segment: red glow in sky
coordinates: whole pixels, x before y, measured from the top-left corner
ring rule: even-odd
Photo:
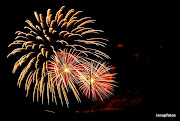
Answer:
[[[118,44],[117,47],[120,48],[124,47],[124,45],[122,44]]]

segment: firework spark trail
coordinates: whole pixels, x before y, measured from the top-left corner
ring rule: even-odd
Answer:
[[[12,73],[15,73],[22,65],[25,66],[22,70],[19,76],[17,85],[20,87],[23,80],[26,78],[25,87],[28,96],[31,85],[34,84],[33,101],[35,100],[35,97],[37,97],[37,102],[41,96],[43,104],[43,101],[45,90],[47,90],[47,97],[49,103],[49,92],[51,92],[53,96],[52,97],[52,101],[56,102],[55,86],[57,86],[59,97],[62,98],[62,95],[59,93],[63,93],[65,100],[68,105],[68,99],[66,95],[70,88],[71,88],[77,100],[80,101],[78,92],[74,86],[74,82],[76,83],[75,77],[69,77],[73,79],[73,84],[68,78],[68,82],[64,83],[65,84],[58,82],[53,79],[58,79],[52,73],[48,73],[48,65],[51,55],[57,55],[58,51],[62,53],[64,48],[70,48],[86,57],[90,54],[95,56],[101,59],[107,58],[109,59],[110,57],[101,51],[89,47],[89,45],[94,45],[99,46],[106,47],[107,39],[95,37],[100,33],[104,31],[100,30],[95,30],[92,28],[87,28],[86,25],[91,24],[95,22],[95,20],[91,20],[91,17],[84,17],[78,19],[78,15],[83,11],[77,11],[76,13],[74,9],[69,10],[64,16],[63,10],[66,6],[62,6],[53,19],[53,16],[50,9],[48,8],[46,18],[42,14],[38,14],[35,10],[34,14],[38,24],[37,25],[33,24],[34,23],[29,20],[24,21],[29,25],[23,28],[27,30],[26,32],[20,31],[16,31],[17,36],[14,41],[7,47],[16,46],[19,48],[16,48],[10,53],[6,56],[9,57],[17,53],[21,53],[23,54],[20,58],[14,65]],[[62,78],[69,74],[67,73],[61,73],[57,76]],[[80,71],[76,70],[80,74],[82,75]]]
[[[62,106],[63,104],[63,99],[62,97],[64,96],[67,106],[69,105],[69,102],[67,96],[67,94],[71,89],[74,94],[78,102],[81,102],[79,95],[80,95],[78,90],[76,87],[77,83],[78,85],[79,78],[78,80],[78,75],[80,74],[83,69],[83,67],[81,63],[81,59],[77,54],[70,50],[70,52],[66,51],[68,50],[64,50],[61,52],[57,52],[55,56],[54,54],[51,58],[52,60],[49,61],[48,74],[50,74],[50,77],[52,81],[52,83],[57,89],[59,97],[61,100]],[[63,92],[63,96],[61,95]],[[52,97],[55,98],[57,97]],[[52,93],[54,93],[53,91]],[[49,96],[48,97],[49,99]]]
[[[79,84],[80,88],[79,88],[82,93],[86,95],[89,99],[91,94],[92,95],[92,100],[97,100],[98,98],[99,97],[102,101],[107,98],[109,98],[112,94],[113,96],[114,87],[116,87],[115,83],[114,78],[115,73],[111,74],[109,71],[111,70],[111,67],[106,65],[108,64],[106,62],[102,63],[97,61],[92,60],[94,61],[92,61],[85,65],[86,66],[84,70],[85,70],[83,74],[84,75],[80,75],[80,80]],[[90,92],[91,90],[91,93]]]

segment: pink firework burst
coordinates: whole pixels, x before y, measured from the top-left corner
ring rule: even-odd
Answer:
[[[49,91],[51,92],[53,97],[55,100],[56,101],[55,89],[56,87],[60,100],[61,98],[61,103],[63,106],[63,102],[62,93],[68,107],[69,104],[68,97],[67,98],[67,93],[71,90],[75,96],[78,102],[82,102],[81,101],[79,97],[79,92],[76,86],[79,82],[79,75],[81,75],[83,68],[82,63],[81,65],[82,58],[75,53],[71,49],[69,52],[65,49],[62,51],[57,53],[50,58],[53,59],[49,61],[48,72],[49,76],[48,89],[48,101],[49,99]]]
[[[92,95],[92,100],[97,100],[98,98],[99,97],[102,101],[107,98],[109,98],[112,94],[113,96],[114,87],[116,87],[114,77],[115,73],[113,74],[110,73],[111,68],[112,70],[111,66],[107,66],[107,63],[105,62],[103,63],[92,60],[92,61],[87,64],[85,64],[85,69],[83,73],[83,75],[80,75],[79,80],[80,80],[79,84],[80,88],[79,88],[82,93],[85,94],[89,99]]]

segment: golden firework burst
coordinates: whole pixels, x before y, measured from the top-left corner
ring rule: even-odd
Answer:
[[[17,53],[22,53],[23,55],[16,62],[12,71],[14,74],[22,65],[25,66],[22,70],[19,76],[17,85],[20,87],[23,80],[26,79],[25,85],[25,89],[27,92],[26,96],[28,96],[31,85],[34,84],[33,101],[37,96],[37,102],[41,96],[43,104],[43,101],[45,90],[47,90],[47,97],[49,103],[49,92],[53,93],[52,94],[52,100],[56,102],[54,87],[57,86],[58,93],[61,99],[60,91],[62,91],[66,101],[67,106],[68,104],[68,100],[66,94],[69,90],[68,87],[70,87],[74,94],[77,99],[80,103],[79,94],[73,82],[74,81],[78,81],[72,76],[76,76],[72,72],[71,68],[67,67],[63,68],[64,70],[60,72],[56,68],[60,68],[58,64],[62,65],[61,69],[66,63],[61,64],[63,57],[60,53],[65,53],[64,57],[65,56],[72,55],[72,58],[76,58],[76,63],[80,63],[76,56],[73,56],[73,53],[68,53],[63,49],[70,49],[74,52],[78,53],[78,59],[80,54],[86,59],[88,60],[88,54],[93,55],[101,59],[107,58],[111,58],[103,52],[99,50],[89,47],[89,45],[94,45],[99,46],[106,47],[106,42],[109,40],[96,36],[100,33],[104,31],[100,30],[96,30],[92,28],[86,27],[87,24],[95,23],[95,20],[92,20],[91,17],[85,17],[79,18],[78,16],[82,11],[75,12],[75,9],[71,9],[65,14],[63,14],[63,10],[65,7],[63,5],[53,18],[53,16],[50,9],[48,9],[46,17],[43,16],[43,14],[38,14],[35,10],[34,14],[37,21],[35,26],[35,24],[29,20],[24,21],[29,25],[24,27],[27,31],[23,32],[24,31],[16,31],[17,36],[14,41],[7,47],[16,46],[16,48],[6,56],[9,57]],[[80,71],[76,70],[74,73],[81,75],[83,74]],[[65,77],[67,81],[63,82],[64,81],[56,81],[59,80],[63,80]],[[50,66],[49,63],[54,64],[54,67]],[[55,61],[50,61],[53,59]],[[62,60],[57,60],[61,58]],[[73,62],[70,63],[73,65]]]

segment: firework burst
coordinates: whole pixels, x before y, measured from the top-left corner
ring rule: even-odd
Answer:
[[[34,25],[30,20],[26,20],[26,23],[30,26],[25,26],[24,28],[30,31],[27,33],[21,31],[17,31],[16,34],[18,34],[15,41],[9,45],[9,47],[13,45],[20,45],[21,47],[13,50],[7,57],[8,57],[17,53],[22,52],[27,53],[21,57],[15,64],[12,72],[15,73],[18,68],[24,63],[28,60],[30,60],[26,67],[22,71],[19,77],[18,81],[18,85],[21,86],[21,81],[25,78],[26,74],[30,73],[29,74],[26,81],[26,85],[27,95],[30,88],[31,83],[34,82],[36,83],[34,90],[38,90],[43,96],[45,83],[44,82],[44,78],[47,74],[47,62],[50,56],[55,53],[59,50],[60,52],[64,48],[68,47],[72,48],[76,51],[82,53],[86,55],[90,53],[98,57],[102,58],[102,56],[109,58],[109,56],[98,50],[87,48],[80,44],[94,44],[100,46],[105,46],[106,44],[99,40],[108,40],[101,38],[85,38],[86,35],[92,33],[97,34],[103,30],[95,30],[91,28],[86,28],[85,25],[89,23],[94,23],[95,20],[91,20],[90,17],[84,17],[77,20],[77,15],[81,13],[82,11],[75,12],[74,9],[69,10],[63,18],[62,12],[64,8],[63,5],[56,14],[54,19],[52,18],[51,9],[48,9],[46,17],[44,21],[43,15],[36,12],[34,12],[38,25]],[[29,72],[29,71],[32,66],[36,69]]]
[[[115,83],[114,78],[115,73],[111,74],[110,71],[112,69],[111,66],[107,66],[107,64],[106,62],[102,63],[97,61],[91,60],[92,61],[87,64],[85,64],[84,72],[81,72],[84,74],[80,75],[79,80],[80,80],[79,84],[80,88],[79,86],[80,92],[81,90],[83,94],[85,94],[89,99],[92,95],[92,100],[97,100],[98,98],[99,97],[102,101],[107,98],[109,98],[112,94],[113,96],[114,87],[116,87]]]
[[[48,72],[50,78],[47,87],[48,85],[47,95],[48,93],[48,101],[49,99],[49,88],[56,102],[55,88],[56,88],[60,99],[61,99],[61,103],[63,106],[63,97],[64,97],[65,100],[68,107],[69,104],[68,97],[67,98],[67,94],[71,89],[74,94],[78,102],[81,102],[79,96],[79,92],[76,86],[78,83],[79,82],[78,75],[81,75],[81,73],[83,70],[83,66],[81,63],[82,58],[77,55],[77,54],[70,50],[70,52],[66,51],[68,50],[64,50],[60,52],[59,53],[58,51],[56,55],[53,55],[49,61]],[[63,95],[62,97],[62,93]]]
[[[114,77],[115,73],[111,74],[109,71],[111,70],[111,66],[107,66],[106,62],[102,63],[91,59],[80,56],[73,51],[68,52],[67,50],[63,50],[62,52],[57,52],[57,54],[51,57],[52,61],[49,61],[48,72],[50,79],[49,83],[48,90],[51,89],[51,92],[54,96],[55,101],[56,99],[55,94],[55,90],[53,89],[57,89],[58,94],[62,104],[63,104],[63,99],[61,94],[63,94],[64,98],[68,107],[69,103],[67,96],[67,94],[71,89],[74,94],[78,102],[80,102],[80,100],[79,95],[80,97],[79,91],[82,91],[83,95],[84,93],[89,99],[91,94],[93,100],[97,100],[99,96],[99,98],[103,101],[105,99],[110,97],[113,93],[115,85]],[[48,98],[49,100],[49,95]]]
[[[28,96],[31,85],[34,83],[33,102],[36,96],[38,102],[41,96],[43,104],[43,97],[44,99],[45,90],[47,90],[47,97],[49,103],[49,93],[52,92],[52,100],[56,102],[55,92],[56,92],[54,88],[56,87],[62,104],[63,104],[62,97],[62,93],[64,97],[67,105],[69,104],[67,94],[71,90],[72,90],[78,102],[80,102],[79,93],[75,85],[80,83],[78,77],[87,77],[87,74],[83,74],[86,72],[78,69],[88,68],[87,64],[84,64],[88,61],[82,61],[82,58],[87,59],[89,55],[93,55],[101,59],[107,58],[109,59],[110,57],[101,51],[96,49],[90,48],[89,45],[93,45],[105,47],[108,40],[103,38],[97,37],[103,30],[96,30],[92,28],[86,27],[87,25],[95,22],[95,20],[92,20],[91,17],[86,17],[78,18],[79,14],[83,12],[81,11],[74,12],[76,10],[70,9],[64,16],[63,11],[65,7],[63,5],[53,18],[53,16],[51,13],[51,9],[48,8],[46,18],[41,14],[34,12],[35,17],[37,21],[35,26],[35,24],[29,20],[24,21],[29,25],[23,28],[27,30],[25,32],[21,31],[16,31],[17,36],[14,41],[8,47],[16,45],[17,47],[12,52],[8,54],[7,58],[17,53],[22,53],[23,55],[16,62],[12,71],[12,74],[16,72],[18,68],[23,67],[18,79],[18,86],[20,87],[23,80],[26,79],[25,85],[26,95]],[[86,78],[83,87],[89,82]],[[65,48],[73,51],[72,53],[65,50]],[[107,89],[108,94],[106,97],[112,93]],[[99,86],[94,86],[99,90]],[[109,88],[113,86],[110,83]],[[105,88],[100,91],[104,92]],[[74,55],[74,52],[79,53]],[[81,60],[79,55],[82,56]],[[104,95],[100,96],[103,98]],[[99,93],[96,91],[98,95]],[[111,80],[108,81],[111,82]],[[96,98],[96,96],[93,97]]]

